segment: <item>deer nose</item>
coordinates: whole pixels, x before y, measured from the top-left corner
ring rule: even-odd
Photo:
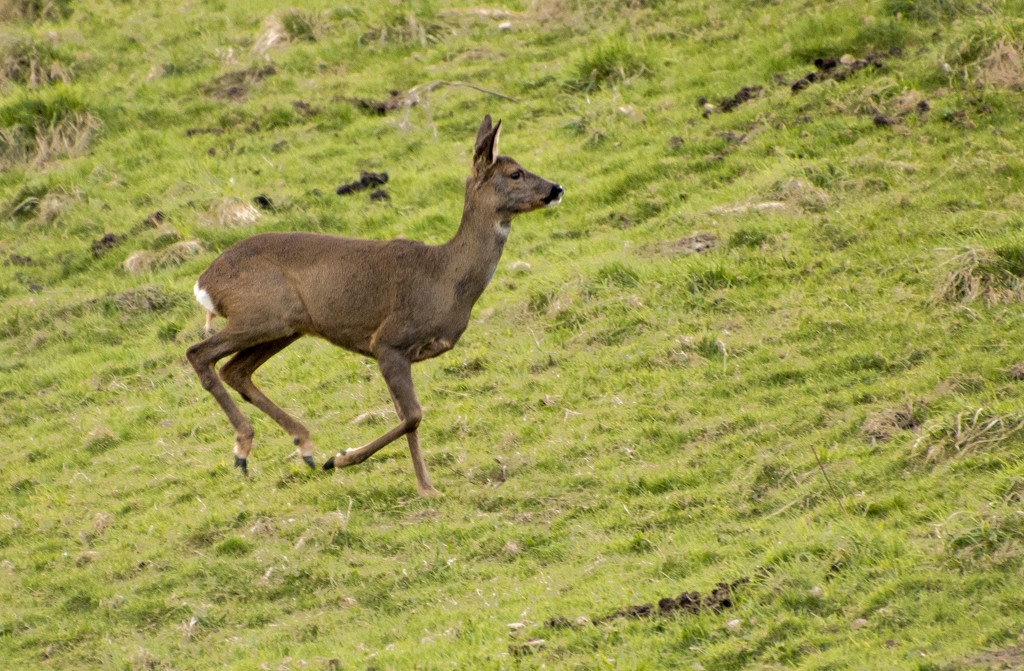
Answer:
[[[564,191],[560,185],[555,184],[552,187],[547,197],[543,198],[543,202],[548,205],[556,204],[560,201]]]

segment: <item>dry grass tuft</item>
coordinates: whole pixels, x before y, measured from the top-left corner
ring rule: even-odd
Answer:
[[[24,163],[42,163],[62,155],[75,155],[82,152],[102,126],[98,118],[93,115],[73,92],[62,87],[55,90],[42,91],[38,96],[23,95],[12,99],[0,108],[0,170]]]
[[[225,228],[232,228],[238,226],[250,225],[256,223],[261,217],[260,212],[250,203],[235,197],[228,197],[215,202],[207,212],[198,214],[200,223],[209,226],[217,226]]]
[[[0,23],[12,21],[23,21],[27,22],[44,21],[54,21],[69,17],[72,11],[71,0],[0,0]]]
[[[194,240],[186,240],[171,245],[161,250],[143,250],[135,252],[126,259],[123,264],[126,271],[130,274],[135,275],[172,266],[179,265],[203,252],[205,249],[201,242]]]
[[[883,409],[868,415],[861,427],[864,432],[873,440],[884,441],[891,440],[893,436],[902,431],[915,428],[920,424],[918,413],[919,408],[909,401],[906,405]]]
[[[317,14],[296,9],[290,9],[266,17],[252,47],[252,52],[257,55],[264,55],[271,49],[287,42],[316,41],[323,35],[325,28],[324,22]]]
[[[40,201],[38,207],[38,219],[43,223],[51,223],[59,219],[63,212],[72,206],[75,201],[79,199],[79,195],[70,196],[62,193],[48,192]]]
[[[73,78],[73,66],[72,59],[55,48],[52,41],[35,41],[23,35],[2,35],[0,39],[0,81],[4,81],[36,87],[59,82],[70,83]]]
[[[775,197],[782,202],[795,206],[804,211],[815,212],[825,211],[830,203],[830,199],[827,193],[823,190],[806,181],[798,179],[790,179],[778,187]]]
[[[1024,418],[1011,415],[1001,415],[983,408],[957,413],[950,423],[935,423],[925,428],[912,447],[912,454],[932,463],[967,455],[999,446],[1024,429]]]
[[[253,53],[259,55],[264,55],[272,48],[287,41],[288,35],[280,18],[276,15],[271,15],[265,18],[260,32],[257,37],[252,48]]]
[[[1011,272],[1005,259],[988,250],[968,247],[939,266],[948,268],[940,282],[935,295],[936,300],[956,304],[965,304],[980,298],[989,304],[1020,300],[1024,289],[1021,277]]]
[[[987,57],[983,59],[979,67],[979,79],[986,86],[1009,89],[1017,91],[1024,88],[1024,54],[1018,46],[1002,38],[995,44]]]
[[[446,22],[437,20],[431,20],[411,12],[403,11],[396,8],[387,14],[381,24],[374,26],[360,37],[360,42],[369,45],[376,44],[383,46],[388,44],[413,45],[425,47],[429,44],[442,42],[447,36],[453,32],[453,27]]]
[[[83,152],[102,125],[97,118],[87,113],[77,113],[58,121],[48,128],[44,127],[26,127],[18,125],[0,128],[0,169],[5,169],[20,163],[30,163],[41,164],[60,156],[74,156]]]

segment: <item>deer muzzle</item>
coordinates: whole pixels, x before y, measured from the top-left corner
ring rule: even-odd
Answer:
[[[561,199],[564,192],[563,188],[559,185],[553,184],[550,193],[543,199],[546,207],[556,205],[561,202]]]

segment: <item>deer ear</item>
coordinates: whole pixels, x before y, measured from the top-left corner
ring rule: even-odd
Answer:
[[[474,151],[473,164],[473,174],[481,175],[495,160],[497,156],[498,140],[501,123],[500,119],[492,128],[491,119],[487,114],[481,126]]]
[[[475,147],[479,147],[483,140],[492,130],[492,119],[490,115],[486,114],[481,123],[475,142]]]

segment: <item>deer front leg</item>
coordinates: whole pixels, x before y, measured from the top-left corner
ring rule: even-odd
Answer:
[[[422,418],[422,411],[414,389],[411,372],[411,360],[396,349],[386,349],[377,356],[379,366],[395,405],[400,422],[397,426],[378,438],[358,448],[339,453],[327,461],[323,466],[325,470],[344,467],[360,463],[385,446],[403,435],[407,436],[417,481],[417,489],[422,496],[431,496],[440,494],[431,484],[419,446],[417,428]]]

